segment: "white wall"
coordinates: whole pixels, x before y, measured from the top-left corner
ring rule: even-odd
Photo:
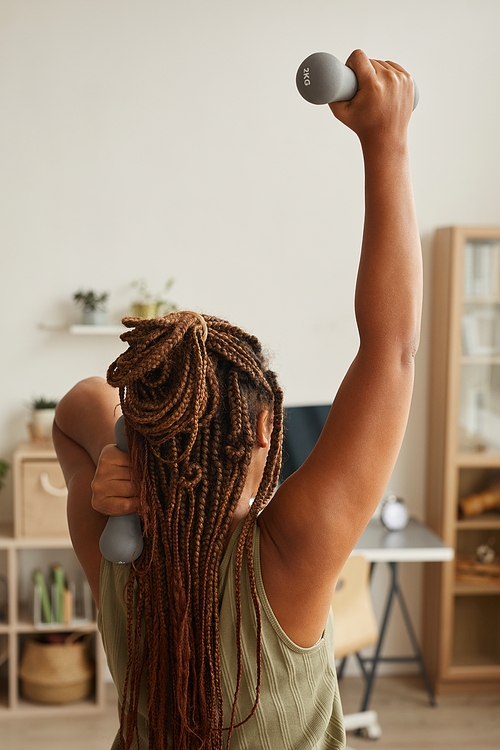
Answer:
[[[332,398],[357,347],[352,300],[362,227],[362,167],[357,139],[333,119],[327,108],[307,105],[295,91],[295,72],[302,59],[315,50],[329,51],[344,59],[358,46],[372,57],[395,59],[411,71],[419,84],[421,99],[411,125],[414,182],[429,286],[428,264],[432,231],[443,224],[500,224],[498,177],[500,173],[498,35],[500,4],[495,0],[390,0],[347,2],[320,0],[220,0],[171,3],[161,0],[0,0],[0,243],[2,255],[0,299],[3,329],[0,405],[0,456],[10,459],[15,445],[26,438],[27,403],[35,394],[59,397],[79,378],[101,373],[122,348],[121,342],[43,331],[39,323],[72,323],[79,315],[70,298],[80,286],[111,291],[111,316],[117,322],[131,300],[130,281],[144,276],[157,290],[170,275],[177,279],[171,295],[180,306],[222,315],[257,333],[272,353],[290,404],[326,402]],[[413,410],[405,442],[390,488],[406,498],[415,516],[424,517],[424,494],[429,321],[427,296]],[[402,573],[414,618],[420,620],[421,567],[407,565]],[[2,496],[1,518],[10,516],[11,480]],[[406,641],[394,627],[388,648],[404,650]]]

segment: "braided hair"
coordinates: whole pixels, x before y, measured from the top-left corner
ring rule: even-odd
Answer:
[[[147,684],[149,746],[159,750],[222,750],[225,731],[228,745],[235,726],[236,705],[241,681],[241,604],[240,581],[244,549],[247,549],[247,565],[257,622],[257,686],[254,706],[245,722],[254,714],[259,700],[261,665],[260,611],[251,554],[254,524],[258,514],[271,498],[277,484],[281,462],[282,426],[282,395],[275,374],[267,368],[259,340],[218,318],[183,311],[158,319],[125,318],[124,323],[130,330],[121,335],[129,348],[109,367],[107,381],[118,389],[126,425],[132,477],[139,495],[145,542],[143,555],[133,563],[126,590],[128,659],[120,720],[120,749],[128,750],[136,737],[139,744],[137,720],[141,680]],[[223,726],[219,628],[218,574],[226,537],[246,479],[256,440],[257,417],[266,408],[274,419],[270,447],[260,486],[242,529],[236,550],[236,577],[238,672],[233,706],[223,714],[231,717],[228,726]]]

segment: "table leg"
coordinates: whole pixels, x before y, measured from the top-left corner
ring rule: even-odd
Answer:
[[[396,581],[396,594],[398,598],[407,629],[413,648],[415,656],[414,659],[418,663],[422,678],[429,696],[431,706],[437,706],[435,695],[429,678],[425,666],[420,648],[412,624],[408,610],[401,589]]]
[[[394,562],[388,562],[391,572],[391,582],[380,629],[379,636],[374,656],[370,658],[366,657],[359,657],[365,662],[372,662],[372,666],[367,674],[366,685],[360,711],[366,711],[369,703],[378,665],[382,661],[416,661],[419,665],[420,671],[432,706],[436,706],[436,699],[423,660],[422,656],[403,595],[398,582],[398,564]],[[395,596],[399,601],[407,629],[413,648],[414,655],[410,657],[382,657],[381,653],[390,614]]]
[[[380,627],[378,640],[374,655],[371,659],[363,658],[364,661],[372,661],[372,666],[367,677],[365,691],[361,706],[360,711],[366,711],[368,706],[375,679],[377,666],[380,660],[380,654],[383,644],[385,636],[390,613],[393,604],[394,598],[397,588],[397,570],[393,570],[393,574],[391,578],[391,583],[384,611],[383,619]],[[371,571],[373,574],[374,565],[373,563]],[[396,563],[388,563],[393,567]]]

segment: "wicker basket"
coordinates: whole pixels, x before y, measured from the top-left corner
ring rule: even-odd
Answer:
[[[26,642],[19,670],[22,694],[27,699],[41,703],[63,704],[83,700],[89,697],[93,689],[95,667],[88,654],[88,638],[74,642],[75,638],[79,638],[80,634],[74,633],[63,643],[45,643],[32,638]]]

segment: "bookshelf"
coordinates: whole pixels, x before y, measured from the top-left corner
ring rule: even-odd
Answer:
[[[427,501],[427,523],[455,552],[455,561],[444,564],[441,570],[429,563],[426,570],[425,585],[423,643],[424,659],[437,693],[468,691],[500,691],[500,578],[498,562],[500,558],[500,227],[450,227],[436,230],[433,251],[433,277]],[[497,494],[498,504],[480,508],[478,512],[468,512],[465,505],[470,498],[486,492]],[[496,560],[487,566],[478,564],[478,547],[493,544]]]
[[[6,600],[0,599],[0,721],[6,716],[75,714],[90,713],[102,710],[105,705],[104,681],[105,659],[95,617],[95,611],[87,590],[85,577],[72,548],[66,521],[66,500],[62,491],[64,483],[53,446],[48,443],[23,443],[15,452],[13,461],[14,481],[14,524],[0,524],[0,579],[6,583]],[[23,696],[18,672],[26,640],[41,634],[77,633],[88,636],[90,653],[95,666],[91,698],[77,702],[60,705],[28,701]],[[74,607],[67,614],[67,622],[46,622],[37,608],[32,576],[33,570],[38,569],[43,573],[50,589],[50,568],[55,563],[59,564],[67,578],[75,583]],[[34,514],[37,519],[36,525],[30,519]]]

